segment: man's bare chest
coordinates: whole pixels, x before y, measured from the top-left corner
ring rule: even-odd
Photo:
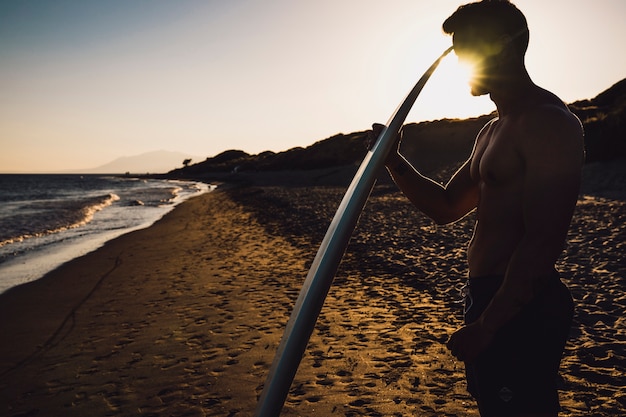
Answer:
[[[471,164],[471,171],[472,177],[487,185],[498,186],[505,186],[513,182],[521,176],[523,171],[523,162],[519,150],[516,133],[509,124],[496,122],[491,124],[481,135],[477,141]]]

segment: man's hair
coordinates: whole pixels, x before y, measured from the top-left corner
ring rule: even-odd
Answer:
[[[447,34],[453,34],[458,31],[462,31],[465,29],[471,29],[482,38],[486,40],[495,40],[504,35],[509,35],[518,53],[523,56],[527,50],[529,39],[529,33],[526,19],[520,10],[508,0],[483,0],[481,1],[467,4],[459,7],[443,24],[443,31]]]

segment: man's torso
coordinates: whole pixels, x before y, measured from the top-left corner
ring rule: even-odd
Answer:
[[[527,175],[525,158],[534,151],[526,149],[530,146],[526,131],[529,115],[537,106],[531,106],[528,111],[521,111],[493,120],[482,130],[477,139],[470,167],[471,176],[477,181],[480,195],[477,210],[477,223],[468,250],[468,262],[471,276],[479,276],[505,273],[510,259],[525,232],[523,213],[525,179]],[[575,116],[570,114],[567,107],[550,94],[538,97],[538,106],[545,105],[559,107],[575,120]],[[559,157],[555,154],[555,163],[559,163]]]

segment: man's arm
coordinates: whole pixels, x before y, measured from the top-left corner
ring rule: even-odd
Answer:
[[[451,223],[463,217],[476,207],[478,202],[478,183],[471,178],[470,171],[470,160],[466,161],[450,180],[445,187],[420,173],[401,155],[395,151],[386,162],[387,168],[394,181],[407,198],[421,211],[431,218],[438,224],[446,224]]]

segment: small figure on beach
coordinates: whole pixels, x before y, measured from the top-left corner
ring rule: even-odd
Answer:
[[[474,72],[470,81],[471,95],[479,96],[488,94],[497,107],[497,117],[486,124],[477,136],[471,156],[444,186],[422,175],[399,152],[392,152],[386,160],[386,167],[397,185],[415,206],[439,224],[453,223],[476,209],[477,221],[467,251],[469,276],[465,292],[465,325],[450,336],[447,347],[456,358],[465,362],[468,390],[477,401],[481,416],[557,416],[560,409],[557,388],[558,370],[573,317],[573,302],[569,291],[559,277],[554,265],[563,250],[567,233],[578,196],[584,159],[583,129],[579,120],[556,95],[534,84],[526,70],[524,58],[530,40],[526,19],[520,10],[507,0],[484,0],[459,7],[443,24],[443,31],[452,36],[454,50],[459,59],[472,65]],[[376,138],[384,126],[375,124],[372,134]]]

